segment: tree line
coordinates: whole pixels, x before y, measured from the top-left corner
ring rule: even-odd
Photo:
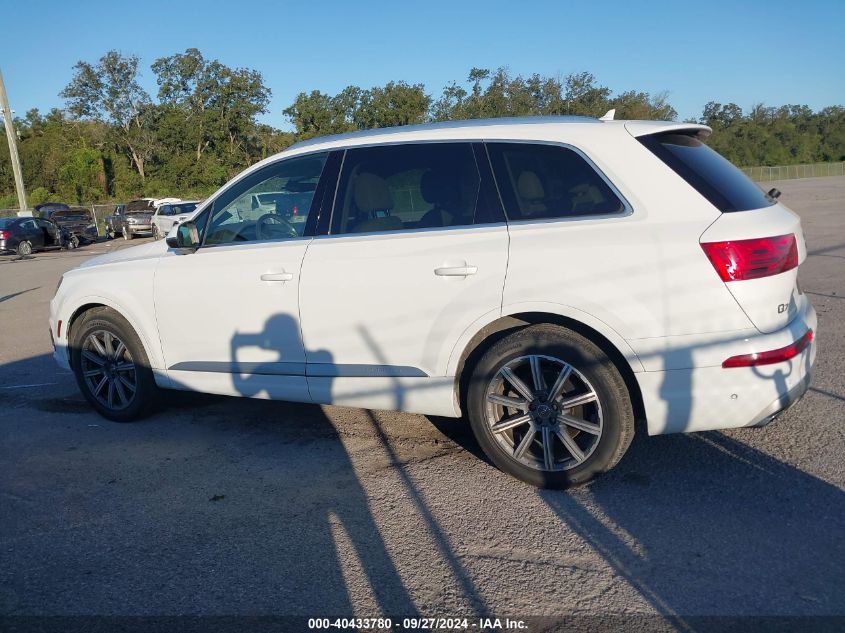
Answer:
[[[150,67],[158,89],[154,98],[140,85],[140,58],[111,50],[94,63],[79,61],[61,95],[66,101],[65,109],[53,109],[45,114],[34,108],[15,121],[25,182],[31,204],[55,200],[77,203],[162,195],[206,196],[247,166],[300,140],[329,134],[434,121],[528,115],[577,115],[598,116],[615,107],[616,118],[674,120],[678,116],[665,95],[636,91],[615,93],[586,71],[560,77],[512,74],[509,70],[473,68],[464,82],[451,82],[438,94],[429,93],[423,84],[394,81],[367,89],[352,85],[333,95],[316,90],[300,93],[283,113],[294,130],[284,131],[258,121],[258,115],[267,114],[271,91],[257,70],[229,67],[194,48],[155,60]],[[698,121],[714,128],[708,143],[739,166],[774,165],[845,160],[845,107],[836,104],[816,112],[804,105],[756,106],[746,113],[736,104],[707,103]],[[15,206],[13,178],[6,145],[0,142],[0,208]]]

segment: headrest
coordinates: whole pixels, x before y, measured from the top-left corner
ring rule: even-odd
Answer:
[[[531,171],[524,171],[520,173],[517,184],[518,194],[523,200],[532,201],[541,199],[545,197],[545,192],[542,184],[537,174]]]
[[[442,169],[426,171],[423,175],[420,182],[420,191],[424,200],[432,204],[440,205],[444,205],[448,203],[456,203],[460,198],[460,191],[457,177],[455,173]]]
[[[354,201],[358,209],[363,212],[371,212],[381,210],[388,210],[393,208],[392,196],[385,180],[375,174],[365,172],[357,175],[354,180]]]

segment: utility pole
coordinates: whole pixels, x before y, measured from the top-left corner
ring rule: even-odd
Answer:
[[[3,116],[5,129],[9,147],[9,152],[13,170],[15,183],[19,204],[19,215],[26,214],[28,210],[25,190],[17,147],[17,140],[14,128],[12,112],[9,103],[2,74],[0,71],[0,112]]]

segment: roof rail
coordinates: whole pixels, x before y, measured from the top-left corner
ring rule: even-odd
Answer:
[[[371,129],[317,137],[298,142],[290,146],[287,150],[323,143],[371,136],[375,137],[388,135],[403,132],[410,132],[437,129],[444,129],[501,125],[551,124],[560,123],[596,123],[600,120],[594,117],[576,115],[546,115],[538,116],[503,117],[483,119],[464,119]]]

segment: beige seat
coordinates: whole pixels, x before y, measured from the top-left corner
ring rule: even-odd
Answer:
[[[542,182],[535,172],[526,170],[521,172],[518,178],[517,185],[517,190],[520,200],[520,207],[524,217],[529,217],[544,214],[547,210],[547,206],[545,203],[545,191]]]
[[[347,222],[348,232],[377,232],[403,229],[403,224],[400,218],[389,214],[394,205],[390,190],[385,180],[376,174],[364,172],[356,175],[353,181],[353,201],[358,213],[354,218],[349,218]],[[378,218],[376,214],[385,214]]]

